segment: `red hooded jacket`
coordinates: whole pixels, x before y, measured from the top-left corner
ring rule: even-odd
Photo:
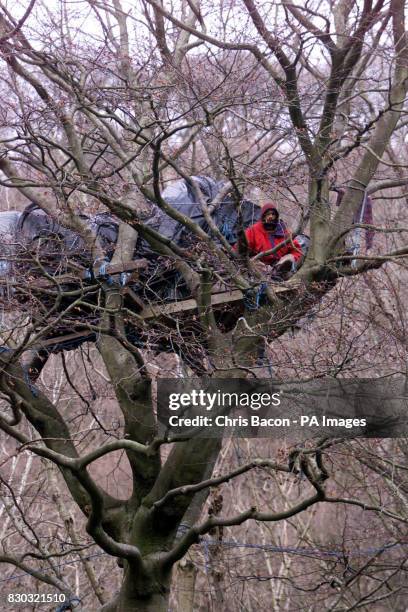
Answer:
[[[290,233],[286,228],[285,224],[279,220],[276,229],[272,232],[266,231],[261,220],[245,230],[245,234],[249,250],[252,256],[262,252],[270,250],[290,237]],[[293,254],[296,263],[302,258],[302,251],[300,245],[296,239],[291,239],[274,253],[270,255],[261,258],[262,262],[267,264],[274,265],[284,256],[288,254]],[[261,210],[261,219],[266,212],[275,208],[273,204],[268,203],[263,206]],[[238,248],[236,244],[234,248]]]

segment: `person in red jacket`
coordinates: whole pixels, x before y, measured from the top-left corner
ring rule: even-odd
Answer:
[[[266,203],[261,210],[261,220],[246,229],[245,234],[248,247],[250,254],[254,256],[260,253],[274,249],[282,242],[282,246],[278,248],[271,254],[261,257],[260,260],[264,263],[274,267],[274,272],[279,276],[284,277],[289,273],[295,270],[297,264],[302,257],[302,252],[301,247],[297,240],[292,238],[283,221],[279,219],[279,213],[273,203]]]

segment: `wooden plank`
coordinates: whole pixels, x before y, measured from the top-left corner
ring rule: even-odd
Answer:
[[[94,280],[88,278],[89,272],[90,271],[82,269],[75,273],[57,275],[52,278],[55,280],[49,280],[46,278],[35,278],[31,277],[30,281],[34,283],[34,287],[43,288],[51,288],[55,287],[55,284],[73,284],[79,281],[85,281]],[[105,274],[111,275],[123,272],[131,272],[136,273],[147,268],[149,262],[145,259],[141,259],[137,260],[113,265],[107,265]],[[0,285],[7,284],[7,280],[0,279]],[[98,279],[98,275],[96,275],[96,280]],[[136,276],[132,274],[132,277]]]
[[[185,313],[191,311],[197,310],[197,301],[193,298],[167,303],[157,304],[145,306],[137,315],[142,319],[146,320]],[[84,331],[82,332],[77,332],[43,340],[29,346],[26,350],[44,348],[50,348],[61,343],[91,337],[95,332]],[[225,304],[237,303],[243,300],[243,292],[238,289],[228,291],[223,291],[215,293],[211,296],[211,306],[221,306]],[[293,291],[296,287],[275,286],[273,290],[277,293],[283,293]],[[140,305],[143,304],[136,294],[130,296],[135,300],[136,304]],[[125,288],[125,293],[134,293],[130,288]]]
[[[107,274],[112,274],[124,272],[139,271],[147,268],[149,264],[148,260],[144,259],[138,259],[140,260],[131,261],[113,265],[114,264],[108,264],[106,270]]]
[[[34,343],[28,342],[26,347],[22,351],[47,349],[52,350],[56,345],[67,342],[84,339],[83,340],[94,337],[96,332],[88,331],[80,331],[82,332],[77,332],[63,335],[52,338],[42,339]]]
[[[169,316],[173,314],[189,312],[197,309],[197,301],[193,298],[189,298],[189,299],[168,303],[157,304],[146,306],[139,315],[143,319],[157,318],[163,316]],[[223,304],[235,303],[243,300],[243,292],[238,289],[230,291],[226,291],[215,293],[211,296],[211,306],[219,306]],[[275,292],[280,293],[289,291],[290,289],[286,287],[274,287]]]
[[[168,316],[173,314],[191,311],[197,309],[197,302],[193,297],[188,299],[174,302],[151,305],[147,306],[139,315],[142,319],[147,319],[156,318],[162,316]],[[213,294],[211,300],[212,305],[230,302],[235,302],[242,299],[244,294],[239,290],[235,290],[231,292],[224,292],[217,294]]]
[[[142,310],[144,309],[146,305],[142,300],[130,287],[127,286],[123,288],[123,294],[124,296],[128,296],[138,308],[138,310]]]
[[[65,342],[76,340],[93,336],[96,332],[89,332],[83,331],[81,332],[77,332],[43,340],[41,340],[37,343],[29,348],[52,348],[52,346]]]

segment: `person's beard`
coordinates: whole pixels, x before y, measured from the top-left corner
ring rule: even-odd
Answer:
[[[267,231],[272,231],[276,230],[278,223],[278,221],[266,222],[264,220],[263,225],[264,229]]]

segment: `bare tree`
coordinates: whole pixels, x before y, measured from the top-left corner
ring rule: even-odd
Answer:
[[[63,551],[45,546],[34,525],[40,519],[31,507],[20,505],[18,487],[3,478],[12,499],[3,505],[16,530],[10,555],[4,539],[2,560],[62,592],[75,607],[75,588],[66,580],[56,560],[65,555],[78,555],[92,603],[106,610],[167,611],[173,566],[208,534],[222,539],[222,530],[255,521],[266,525],[292,522],[299,541],[307,518],[316,506],[362,508],[388,520],[393,530],[407,522],[405,497],[398,506],[387,488],[387,504],[368,487],[355,495],[345,495],[346,484],[337,477],[333,461],[343,441],[321,441],[307,447],[281,451],[276,458],[261,454],[212,474],[223,447],[220,439],[181,440],[158,436],[152,385],[164,352],[174,354],[168,368],[199,376],[243,378],[264,373],[258,360],[265,350],[272,352],[275,372],[308,377],[345,374],[359,362],[359,353],[371,351],[373,376],[380,369],[374,335],[392,324],[395,346],[405,345],[405,326],[398,331],[378,288],[384,280],[383,264],[403,267],[408,250],[404,214],[398,215],[398,190],[407,184],[405,160],[398,158],[398,142],[405,137],[408,48],[403,0],[311,2],[303,7],[288,2],[220,4],[218,16],[208,4],[187,0],[172,8],[155,0],[140,1],[132,11],[118,0],[82,3],[75,14],[64,1],[56,9],[32,1],[17,19],[4,3],[0,12],[0,49],[2,61],[1,185],[34,203],[55,223],[82,240],[79,252],[60,244],[57,268],[48,267],[58,245],[32,240],[6,256],[14,262],[14,278],[9,278],[5,306],[12,314],[0,353],[2,401],[0,428],[17,445],[5,462],[35,461],[46,470],[46,484],[54,493],[53,513],[65,540]],[[311,246],[302,267],[283,285],[277,286],[248,252],[242,234],[235,252],[210,215],[228,193],[238,205],[246,197],[275,198],[286,214],[297,218],[297,232],[310,228]],[[321,582],[333,609],[354,609],[400,592],[387,582],[405,568],[405,557],[370,578],[376,555],[353,575],[331,576]],[[168,311],[148,278],[150,304],[111,275],[144,269],[134,256],[141,243],[148,245],[161,272],[176,269],[190,300],[190,309]],[[275,498],[262,499],[254,483],[242,508],[223,503],[222,496],[210,496],[208,518],[200,519],[210,488],[252,477],[276,479]],[[200,203],[207,229],[169,204],[162,190],[173,179],[185,179]],[[119,592],[109,598],[85,551],[95,544],[118,563],[121,572]],[[378,205],[380,224],[367,226],[358,215],[366,195],[392,193],[393,215]],[[106,212],[119,224],[118,238],[108,257],[103,241],[85,216]],[[293,358],[292,330],[310,315],[320,323],[301,360]],[[183,227],[188,240],[183,245],[163,235],[148,222],[155,210]],[[371,254],[361,250],[345,251],[345,239],[357,229],[376,231],[376,250]],[[207,201],[191,174],[211,174],[223,182],[219,200]],[[386,453],[371,461],[369,447],[358,455],[359,464],[391,481]],[[68,344],[59,345],[54,338],[71,333],[77,341],[93,341],[91,354],[67,358]],[[216,285],[239,292],[240,300],[220,315],[212,299]],[[61,499],[61,478],[86,521],[86,533],[75,533],[80,520],[67,512]],[[117,492],[104,476],[115,463],[126,475]],[[224,608],[221,573],[212,572],[212,586]],[[363,312],[357,336],[346,322],[354,312]],[[372,311],[360,303],[358,290],[367,283]],[[291,578],[291,588],[304,593],[306,585]],[[101,415],[103,397],[113,416]],[[186,580],[193,586],[196,574],[191,568]],[[221,552],[212,550],[214,568]],[[404,454],[397,470],[406,470]],[[330,588],[342,589],[334,600]]]

